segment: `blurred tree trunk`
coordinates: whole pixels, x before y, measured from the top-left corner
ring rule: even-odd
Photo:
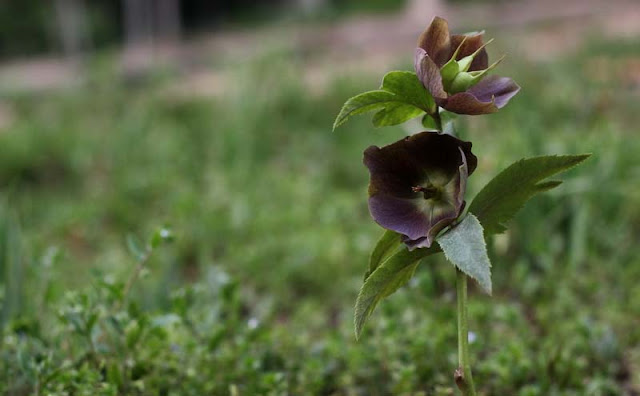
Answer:
[[[137,79],[143,75],[145,70],[149,68],[153,63],[153,10],[154,0],[123,0],[123,13],[125,40],[125,47],[123,61],[123,73],[129,78]]]
[[[123,0],[124,23],[125,37],[125,43],[127,47],[142,45],[150,45],[153,41],[153,28],[152,24],[153,6],[153,0]]]
[[[179,0],[156,0],[155,19],[155,33],[161,39],[173,42],[179,39],[181,31],[181,24]]]
[[[294,7],[295,6],[305,14],[311,14],[326,6],[328,2],[327,0],[293,0]]]
[[[55,0],[54,4],[58,25],[59,38],[65,55],[76,58],[86,51],[90,48],[90,41],[87,17],[87,10],[83,0]]]

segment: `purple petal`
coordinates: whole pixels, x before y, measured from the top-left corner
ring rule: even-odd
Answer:
[[[504,107],[513,96],[521,89],[512,79],[506,77],[492,76],[487,76],[478,83],[465,92],[458,93],[449,97],[441,106],[450,111],[458,114],[477,115],[497,112],[500,108]]]
[[[414,65],[417,76],[424,86],[436,100],[444,100],[447,96],[446,92],[444,91],[440,69],[429,56],[425,50],[421,48],[416,48],[414,56]]]
[[[411,252],[416,248],[426,248],[430,247],[438,233],[458,217],[463,210],[465,205],[464,196],[466,190],[466,186],[469,173],[468,167],[464,150],[459,148],[462,158],[462,163],[459,168],[459,172],[452,182],[453,187],[455,191],[454,195],[455,199],[455,209],[456,207],[455,215],[451,214],[451,216],[444,216],[431,226],[427,235],[417,238],[412,238],[407,235],[402,235],[402,240]]]
[[[383,227],[405,235],[410,248],[430,246],[437,234],[459,216],[464,204],[464,196],[468,174],[474,171],[478,160],[471,152],[471,143],[462,141],[452,136],[430,132],[422,132],[381,148],[372,145],[364,153],[364,163],[369,169],[371,176],[369,188],[369,210],[375,221]],[[425,181],[441,188],[442,194],[439,198],[425,198],[424,193],[414,191],[414,186],[423,186]]]
[[[489,102],[494,101],[497,108],[501,108],[505,106],[511,98],[517,94],[520,88],[512,79],[506,77],[492,76],[488,76],[484,78],[477,84],[473,86],[467,91],[476,97],[480,102]]]
[[[369,198],[369,209],[371,214],[375,221],[383,227],[405,235],[412,239],[423,238],[431,225],[427,216],[420,210],[419,203],[420,197],[413,199],[403,199],[384,194],[379,194]]]
[[[438,205],[431,210],[427,211],[421,208],[422,203],[420,197],[412,200],[398,198],[386,195],[377,195],[369,198],[369,209],[372,216],[377,223],[385,228],[399,233],[405,236],[407,241],[413,241],[420,240],[420,243],[414,247],[429,247],[439,232],[457,218],[461,209],[451,205]]]
[[[464,195],[466,190],[466,186],[469,173],[468,166],[464,150],[459,148],[461,156],[462,162],[458,169],[458,174],[451,181],[448,186],[452,190],[450,193],[454,198],[453,206],[448,210],[441,211],[439,217],[433,217],[434,212],[431,212],[431,217],[429,218],[431,225],[426,236],[418,238],[412,238],[407,235],[402,239],[410,250],[422,247],[430,247],[439,232],[441,231],[460,215],[465,206]]]
[[[415,193],[411,191],[411,186],[417,185],[423,177],[423,172],[407,153],[405,145],[400,144],[401,141],[391,145],[381,148],[372,146],[365,150],[363,162],[370,172],[371,176],[369,191],[370,196],[380,193],[408,199],[415,198]]]
[[[429,248],[431,245],[432,243],[433,242],[426,237],[424,237],[413,240],[410,239],[404,235],[402,235],[401,239],[402,241],[407,247],[410,251],[412,251],[416,248]]]
[[[431,59],[435,62],[438,67],[442,67],[449,59],[451,55],[451,40],[449,31],[448,22],[444,19],[439,17],[435,17],[428,28],[422,33],[418,40],[418,47],[424,49]]]

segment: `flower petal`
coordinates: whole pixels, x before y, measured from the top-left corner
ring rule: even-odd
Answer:
[[[412,250],[417,247],[430,247],[439,232],[454,221],[460,215],[460,209],[451,204],[439,204],[433,206],[431,211],[428,213],[422,213],[422,215],[426,220],[426,225],[421,229],[422,233],[418,238],[412,238],[412,236],[407,234],[402,234],[406,237],[403,240],[409,249]]]
[[[451,96],[441,106],[452,112],[460,114],[477,115],[497,112],[500,108],[504,107],[513,96],[517,94],[520,88],[512,79],[504,77],[494,76],[487,76],[478,83],[470,88],[465,92],[461,92]]]
[[[505,106],[511,98],[519,92],[520,88],[511,78],[495,76],[487,76],[478,83],[470,88],[468,92],[475,96],[480,101],[485,102],[493,100],[497,108],[501,108]]]
[[[446,102],[439,105],[452,113],[471,115],[477,115],[493,113],[498,111],[498,108],[493,101],[485,102],[479,101],[475,96],[468,92],[461,92],[450,96]]]
[[[473,171],[477,165],[477,161],[476,157],[472,155],[473,161],[473,169],[470,169],[464,150],[460,148],[462,163],[459,168],[457,182],[455,186],[455,191],[454,195],[458,201],[455,202],[456,206],[460,207],[461,212],[464,208],[465,204],[464,197],[464,193],[466,190],[466,188],[468,177]]]
[[[415,239],[426,236],[424,235],[432,226],[428,218],[420,209],[420,196],[413,199],[403,199],[384,194],[378,194],[369,198],[369,208],[371,215],[378,224],[387,229],[389,229],[407,236],[411,239]]]
[[[445,99],[447,95],[443,88],[442,77],[439,68],[429,56],[425,50],[421,48],[416,48],[414,56],[414,65],[417,76],[427,90],[429,91],[436,101]]]
[[[436,235],[459,215],[464,205],[464,196],[467,176],[475,170],[478,160],[471,152],[471,143],[462,141],[452,136],[433,132],[422,132],[381,148],[372,145],[364,152],[364,163],[369,169],[371,176],[369,191],[369,209],[374,220],[383,227],[405,235],[409,248],[430,246]],[[415,186],[423,186],[426,184],[441,188],[441,194],[436,197],[425,197],[425,193],[414,190]]]
[[[431,59],[435,62],[438,67],[442,67],[449,59],[451,55],[451,40],[449,31],[448,22],[444,19],[439,17],[435,17],[429,26],[420,36],[418,40],[418,47],[424,49]]]
[[[482,32],[468,35],[453,35],[451,38],[451,48],[454,52],[462,43],[462,45],[455,59],[459,60],[474,53],[477,50],[484,45],[483,38],[484,33]],[[488,56],[486,50],[482,49],[474,58],[468,71],[474,71],[486,69],[488,66]]]
[[[426,236],[411,240],[410,236],[405,234],[403,241],[407,246],[411,250],[422,247],[430,247],[439,232],[441,231],[460,215],[465,205],[464,197],[468,176],[474,170],[477,163],[476,157],[472,154],[470,154],[473,159],[473,170],[469,171],[469,169],[464,150],[460,146],[459,151],[461,155],[462,163],[458,169],[458,174],[445,186],[445,190],[449,190],[446,195],[455,199],[449,208],[455,210],[447,210],[446,206],[441,205],[431,212],[429,232]]]
[[[369,187],[369,195],[384,194],[392,195],[400,198],[411,199],[416,197],[416,193],[411,191],[411,187],[419,184],[423,177],[423,171],[418,167],[413,159],[408,155],[405,147],[401,143],[409,139],[409,137],[391,145],[380,148],[376,146],[371,146],[365,150],[363,162],[370,172],[371,176]]]

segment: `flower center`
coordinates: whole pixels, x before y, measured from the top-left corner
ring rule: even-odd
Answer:
[[[414,192],[422,192],[423,194],[424,199],[426,200],[434,198],[438,198],[441,194],[442,192],[440,188],[436,187],[433,185],[429,184],[428,186],[415,186],[410,188]]]

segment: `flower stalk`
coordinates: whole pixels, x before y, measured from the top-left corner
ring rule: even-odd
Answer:
[[[467,275],[456,267],[457,307],[458,347],[458,367],[454,373],[454,379],[463,396],[476,396],[475,386],[473,381],[470,360],[468,336],[468,310]],[[439,107],[432,116],[436,122],[439,132],[442,132],[442,127]]]
[[[456,280],[457,286],[457,311],[458,333],[458,355],[459,365],[454,374],[454,379],[463,396],[476,396],[475,386],[473,380],[469,356],[468,327],[467,286],[467,275],[458,269],[456,269],[457,276]]]

